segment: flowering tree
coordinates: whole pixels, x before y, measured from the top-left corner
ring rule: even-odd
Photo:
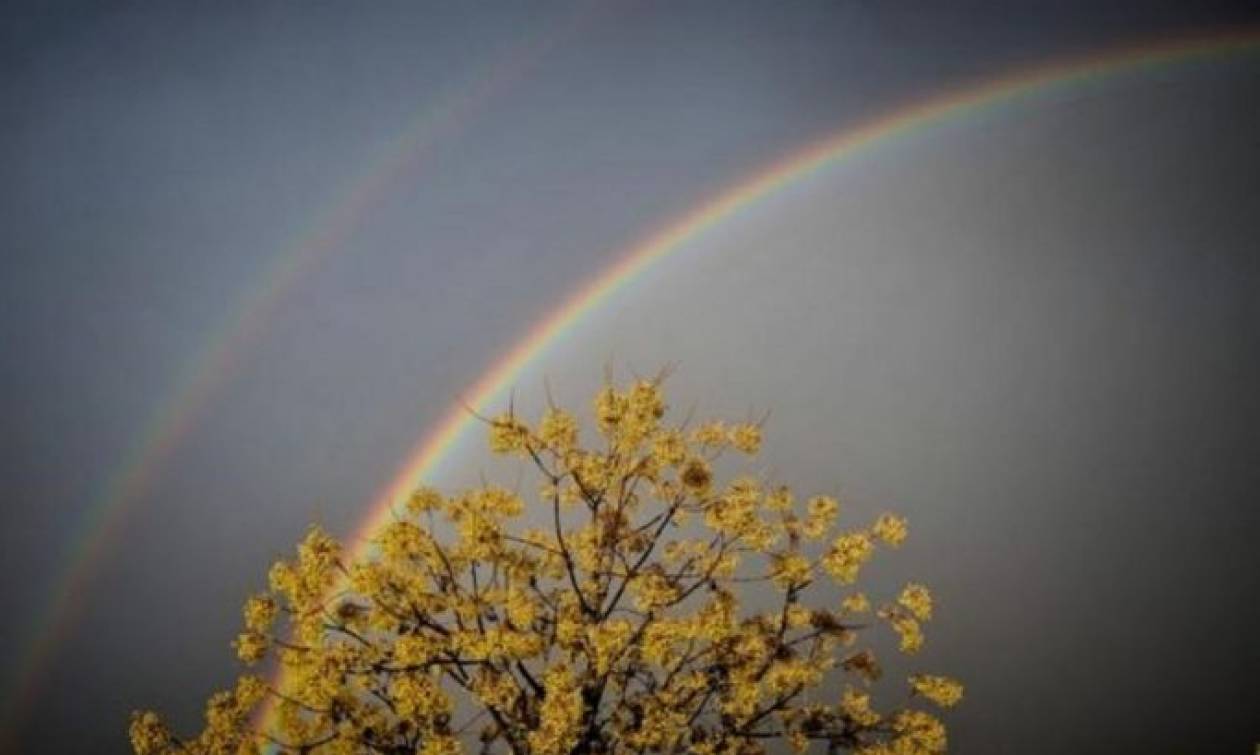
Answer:
[[[273,656],[279,671],[273,684],[250,674],[209,700],[206,729],[194,738],[178,738],[152,712],[133,713],[130,737],[136,753],[318,752],[453,755],[470,748],[514,755],[659,752],[734,755],[761,753],[776,739],[801,752],[814,747],[869,755],[943,752],[945,726],[929,712],[908,708],[882,713],[873,709],[868,685],[882,674],[873,650],[859,643],[861,631],[879,619],[891,626],[904,653],[918,652],[933,605],[927,588],[914,583],[877,608],[853,585],[878,546],[898,547],[906,536],[905,520],[885,514],[868,527],[836,530],[838,502],[818,495],[799,505],[789,488],[744,475],[720,485],[714,472],[724,451],[757,454],[762,438],[759,423],[668,425],[660,378],[601,389],[593,403],[598,439],[584,447],[574,415],[552,406],[533,427],[511,412],[487,421],[492,452],[521,457],[541,480],[535,497],[487,485],[448,498],[433,489],[418,489],[379,533],[371,556],[349,564],[339,543],[315,528],[299,546],[296,560],[272,567],[269,591],[248,600],[236,651],[247,665]],[[910,676],[910,695],[948,708],[961,699],[962,686],[945,676]],[[825,604],[807,602],[813,585],[834,582]],[[258,713],[267,704],[275,711],[260,724]],[[533,529],[518,525],[523,519],[547,524]],[[764,610],[750,610],[759,589]]]

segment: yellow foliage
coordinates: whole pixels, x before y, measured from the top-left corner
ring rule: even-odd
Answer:
[[[864,591],[836,599],[833,582],[852,585],[879,545],[899,546],[906,537],[906,520],[886,513],[867,528],[833,533],[840,507],[835,498],[816,494],[799,507],[791,489],[750,474],[719,481],[723,453],[758,454],[763,441],[761,424],[712,421],[683,426],[670,423],[660,379],[605,386],[592,401],[595,443],[585,446],[578,418],[552,406],[534,424],[510,411],[487,420],[491,451],[521,459],[539,472],[528,496],[490,485],[450,494],[423,487],[399,504],[395,520],[376,534],[371,551],[350,560],[337,540],[313,527],[298,546],[296,558],[274,564],[268,590],[246,600],[236,652],[244,663],[273,662],[280,671],[271,683],[249,674],[207,702],[205,729],[195,737],[177,737],[152,711],[133,714],[129,734],[135,753],[411,753],[458,755],[467,750],[518,755],[577,755],[647,751],[707,755],[762,755],[776,738],[798,752],[939,753],[946,747],[944,724],[913,708],[877,711],[864,685],[880,677],[880,664],[870,647],[854,647],[867,623],[849,623],[872,608]],[[923,646],[922,623],[933,617],[933,599],[926,587],[912,582],[879,609],[907,653]],[[962,685],[946,676],[911,675],[912,694],[948,708],[962,699]],[[765,584],[771,605],[741,605],[740,595]],[[838,699],[820,688],[833,673],[846,682]]]

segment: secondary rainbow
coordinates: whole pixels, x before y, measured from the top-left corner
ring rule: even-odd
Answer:
[[[21,638],[21,660],[8,676],[3,702],[0,741],[13,738],[36,694],[42,670],[47,667],[57,646],[72,626],[96,568],[120,536],[127,513],[151,487],[163,466],[234,372],[243,355],[260,334],[286,292],[294,288],[304,275],[329,256],[341,250],[361,219],[426,157],[435,146],[454,136],[485,107],[533,68],[557,44],[584,28],[607,10],[594,2],[562,16],[533,35],[520,39],[441,97],[417,110],[393,138],[385,141],[364,161],[366,165],[351,177],[346,188],[258,270],[208,336],[177,371],[169,393],[149,414],[134,442],[65,541],[61,570],[53,577],[44,601],[27,625],[28,638]]]
[[[1260,43],[1260,30],[1249,29],[1146,44],[1028,69],[914,104],[817,142],[774,163],[745,182],[686,213],[623,253],[616,263],[537,324],[464,393],[467,406],[481,412],[491,412],[520,374],[575,324],[637,278],[648,267],[756,201],[859,152],[968,115],[1053,89],[1079,85],[1093,80],[1208,56],[1254,51]],[[352,556],[356,558],[370,554],[373,534],[392,518],[394,506],[424,480],[477,423],[463,405],[452,407],[441,423],[413,448],[399,471],[376,497],[367,517],[350,539]],[[261,712],[262,723],[270,726],[270,705]]]

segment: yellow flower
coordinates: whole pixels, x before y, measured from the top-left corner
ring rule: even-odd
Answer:
[[[791,490],[785,486],[779,486],[766,496],[764,504],[767,508],[773,511],[785,512],[791,510],[794,504],[794,499]]]
[[[427,673],[415,672],[395,674],[390,687],[390,694],[400,717],[417,722],[430,722],[450,715],[452,707],[450,700],[441,688]]]
[[[865,649],[851,654],[842,661],[841,665],[845,670],[856,674],[869,682],[877,681],[882,676],[882,670],[876,657],[870,649]]]
[[[490,420],[489,446],[491,451],[498,454],[519,453],[526,449],[529,436],[528,428],[511,413],[504,413]]]
[[[834,520],[839,510],[839,502],[833,497],[820,495],[810,498],[807,504],[807,512],[808,516],[827,520],[829,521]]]
[[[620,394],[611,386],[606,386],[597,393],[594,403],[594,410],[597,422],[601,431],[606,434],[610,433],[621,421],[627,408],[625,397]]]
[[[272,565],[268,575],[268,581],[271,591],[285,595],[291,595],[296,589],[296,574],[290,565],[283,561],[278,561]]]
[[[274,599],[270,595],[261,594],[253,596],[247,600],[243,610],[244,619],[246,628],[254,632],[267,633],[275,619],[278,609]]]
[[[462,748],[458,739],[451,736],[431,736],[427,738],[421,751],[421,755],[460,755]]]
[[[134,711],[131,715],[129,734],[133,749],[137,755],[156,755],[165,751],[171,744],[171,734],[155,713],[148,711]]]
[[[540,705],[538,726],[528,734],[529,752],[541,755],[558,755],[569,752],[577,742],[583,707],[579,684],[567,665],[560,663],[547,670],[544,680],[545,694]]]
[[[269,638],[261,633],[248,630],[239,634],[233,645],[236,649],[238,658],[249,665],[263,659],[270,646]]]
[[[824,536],[834,523],[839,509],[839,504],[835,499],[828,496],[815,496],[808,501],[807,508],[807,516],[801,527],[801,532],[806,538],[817,539]]]
[[[427,535],[416,525],[408,521],[402,520],[389,523],[381,531],[377,538],[377,542],[387,560],[402,560],[421,555],[424,551]]]
[[[653,439],[651,448],[654,460],[662,466],[676,466],[686,459],[687,447],[681,432],[675,429],[660,431]]]
[[[643,611],[651,611],[668,605],[678,598],[678,589],[670,580],[660,573],[648,573],[637,578],[631,582],[631,589],[635,596],[637,608]]]
[[[566,465],[576,479],[586,491],[597,495],[607,488],[615,473],[609,466],[608,461],[603,455],[592,453],[575,453],[570,454],[566,459]]]
[[[769,691],[773,694],[779,696],[790,693],[795,689],[816,686],[821,680],[822,674],[820,669],[806,662],[796,659],[772,663],[764,678],[764,683]]]
[[[914,691],[922,695],[938,705],[948,708],[957,704],[963,698],[963,685],[954,679],[944,676],[922,675],[913,675],[909,680]]]
[[[511,590],[504,603],[504,607],[510,622],[519,629],[529,629],[538,615],[539,607],[538,603],[522,590]]]
[[[750,455],[758,453],[762,440],[761,430],[757,425],[749,423],[732,426],[729,431],[728,438],[730,445],[740,452]]]
[[[495,486],[487,486],[471,493],[467,497],[469,508],[481,514],[489,515],[498,518],[506,518],[518,516],[524,511],[524,502],[515,494],[508,490]]]
[[[857,592],[845,597],[841,603],[842,610],[849,613],[864,613],[870,610],[870,604],[866,595],[861,592]]]
[[[944,753],[947,748],[946,730],[941,722],[927,713],[912,710],[898,713],[893,720],[893,728],[897,735],[894,746],[900,748],[893,751],[899,753]]]
[[[808,582],[811,576],[811,569],[808,560],[798,553],[792,552],[773,557],[772,573],[775,583],[783,589],[788,589],[794,586],[799,586]]]
[[[561,409],[551,408],[545,412],[539,424],[538,435],[545,444],[557,452],[564,453],[575,447],[578,437],[578,424],[572,415]]]
[[[811,624],[814,617],[814,612],[808,608],[797,603],[793,603],[786,611],[786,621],[788,628],[797,629]]]
[[[413,491],[406,504],[407,510],[413,514],[419,514],[440,509],[444,503],[444,499],[440,492],[428,487],[421,487]]]
[[[900,639],[899,648],[903,653],[914,654],[920,650],[924,642],[924,638],[920,623],[912,616],[898,612],[884,614],[892,627],[898,634]]]
[[[702,496],[708,492],[712,479],[712,473],[709,466],[703,459],[693,458],[687,461],[682,470],[680,476],[681,481],[688,491],[697,497]]]
[[[483,666],[474,677],[471,686],[478,699],[486,705],[499,710],[511,710],[518,698],[519,693],[518,688],[509,675],[489,670]]]
[[[906,520],[889,514],[884,514],[878,518],[872,529],[875,535],[892,547],[897,547],[905,540],[908,531]]]
[[[733,718],[737,721],[748,717],[756,711],[761,697],[759,684],[749,683],[732,685],[725,690],[719,706],[722,713]]]
[[[705,519],[706,525],[718,532],[741,536],[752,533],[757,528],[756,505],[760,491],[755,481],[747,478],[734,481],[722,497],[711,501],[705,511]]]
[[[394,656],[397,663],[405,667],[418,668],[426,664],[440,652],[441,646],[427,635],[423,634],[406,634],[399,637],[394,644]]]
[[[644,658],[650,663],[661,665],[672,655],[675,643],[678,639],[678,633],[673,624],[669,623],[655,623],[648,626],[645,632],[641,647]]]
[[[626,620],[617,619],[598,624],[588,630],[588,638],[593,656],[593,662],[597,673],[602,675],[610,669],[615,659],[619,656],[634,632],[634,627]]]
[[[853,532],[839,536],[833,543],[831,548],[824,556],[822,562],[824,567],[835,579],[843,584],[851,584],[856,580],[859,570],[872,555],[873,547],[869,536],[863,532]]]
[[[843,713],[859,726],[872,726],[880,721],[880,716],[870,708],[870,695],[853,689],[852,687],[846,686],[842,695],[840,706]]]
[[[646,380],[639,380],[634,383],[627,395],[627,401],[629,412],[633,414],[638,421],[645,424],[650,424],[664,416],[667,409],[658,382]]]
[[[728,443],[728,435],[726,425],[720,421],[712,421],[697,427],[692,434],[692,441],[698,445],[716,448],[720,448]]]
[[[907,609],[920,621],[926,621],[932,619],[933,601],[929,589],[918,583],[909,583],[903,589],[898,598],[898,603]]]
[[[234,694],[237,704],[242,710],[250,709],[265,697],[268,691],[267,683],[258,676],[246,675],[238,678]]]

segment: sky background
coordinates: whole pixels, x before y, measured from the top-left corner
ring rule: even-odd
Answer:
[[[0,513],[0,656],[6,748],[16,752],[124,752],[127,712],[151,706],[192,730],[207,695],[238,673],[230,646],[242,601],[312,522],[349,535],[418,440],[446,415],[454,401],[537,323],[655,230],[807,144],[920,100],[1035,65],[1206,31],[1255,27],[1260,12],[1222,3],[696,3],[376,3],[7,5],[0,22],[0,478],[6,491]],[[679,365],[668,387],[676,405],[721,415],[771,410],[764,468],[804,489],[838,493],[856,520],[890,508],[910,516],[912,540],[871,574],[877,587],[913,577],[936,587],[941,607],[918,666],[962,677],[969,698],[949,719],[956,752],[1247,752],[1260,737],[1255,595],[1260,594],[1258,327],[1260,323],[1260,54],[1209,57],[1041,94],[881,145],[772,195],[689,242],[604,303],[532,363],[516,382],[520,406],[538,407],[545,375],[562,403],[584,404],[610,360],[628,371]],[[111,488],[153,425],[183,419],[129,496]],[[435,480],[456,488],[488,469],[480,442],[462,443]]]

